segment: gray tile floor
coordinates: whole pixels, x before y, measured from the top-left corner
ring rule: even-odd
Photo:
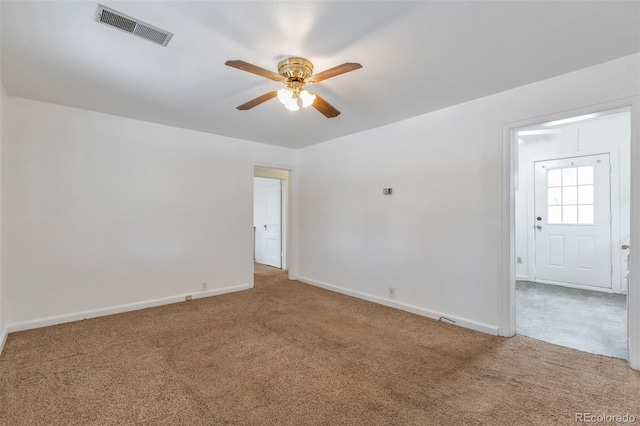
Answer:
[[[628,359],[628,353],[626,336],[627,330],[626,295],[612,294],[523,281],[517,281],[516,286],[516,333],[551,343],[577,349],[582,351],[600,354],[618,358]]]

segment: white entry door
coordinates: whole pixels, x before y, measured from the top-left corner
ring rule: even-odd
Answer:
[[[255,238],[255,261],[261,263],[280,268],[282,267],[282,238],[281,227],[282,217],[281,213],[282,201],[282,181],[278,179],[254,177],[254,216]]]
[[[611,242],[610,163],[608,154],[597,155],[557,160],[536,162],[535,167],[535,280],[540,282],[565,283],[597,287],[611,288]]]

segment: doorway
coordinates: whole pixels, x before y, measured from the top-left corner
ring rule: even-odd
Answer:
[[[586,351],[628,359],[627,254],[623,248],[630,238],[630,159],[631,111],[627,108],[582,115],[559,120],[543,122],[513,129],[514,164],[516,168],[514,178],[514,266],[516,283],[514,291],[515,333]]]
[[[282,180],[273,178],[254,177],[254,260],[258,263],[264,264],[278,268],[282,268],[282,191]]]
[[[253,199],[254,232],[253,251],[253,258],[255,263],[279,269],[287,269],[288,206],[289,170],[260,167],[254,167],[254,175],[253,182],[254,186]]]

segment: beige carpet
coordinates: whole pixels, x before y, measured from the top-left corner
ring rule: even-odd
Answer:
[[[574,424],[575,412],[640,415],[640,373],[632,371],[624,361],[575,351],[519,336],[507,339],[486,335],[287,280],[280,270],[259,266],[254,290],[11,334],[0,360],[0,425],[461,425]]]

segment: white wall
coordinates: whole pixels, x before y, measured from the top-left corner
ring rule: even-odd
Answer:
[[[498,333],[501,322],[502,267],[502,173],[503,169],[502,128],[507,123],[639,95],[639,54],[621,59],[375,129],[306,148],[299,152],[298,213],[297,277],[307,282],[434,317],[442,314],[472,328]],[[393,187],[393,195],[382,195],[382,187]],[[388,298],[388,287],[396,287],[395,299]]]
[[[0,75],[0,355],[2,352],[7,335],[5,315],[6,309],[5,310],[6,299],[3,288],[3,277],[4,271],[2,259],[3,253],[2,247],[3,243],[3,232],[4,228],[2,224],[4,219],[2,212],[3,206],[3,196],[4,192],[2,188],[3,182],[2,175],[5,169],[2,165],[4,158],[3,154],[6,140],[5,133],[6,133],[5,118],[5,107],[6,91]],[[1,17],[2,5],[0,2],[0,24],[2,20]],[[0,42],[0,57],[1,59],[1,44]],[[0,70],[2,69],[0,60]]]
[[[3,187],[4,183],[2,176],[4,172],[5,146],[7,141],[6,132],[7,128],[5,124],[6,105],[6,91],[4,85],[0,82],[0,352],[1,354],[7,335],[6,304],[6,294],[3,277],[5,273],[2,260],[4,255],[3,244],[4,229],[5,229],[3,222],[5,217],[3,211],[4,191]]]
[[[625,58],[298,151],[258,144],[12,97],[4,98],[6,145],[3,174],[4,256],[2,287],[6,321],[18,329],[62,321],[150,301],[169,301],[187,294],[198,294],[203,281],[215,290],[247,288],[251,284],[253,163],[292,168],[299,159],[294,190],[294,275],[307,282],[432,316],[446,315],[463,325],[497,334],[500,321],[502,192],[502,127],[506,123],[637,95],[639,54]],[[396,288],[396,299],[388,299],[388,286]],[[393,195],[382,196],[382,187],[393,187]]]
[[[5,289],[9,302],[7,316],[13,330],[160,303],[183,300],[186,294],[201,295],[201,284],[207,282],[211,294],[252,286],[253,219],[252,204],[253,164],[258,162],[290,168],[294,166],[296,153],[292,150],[12,97],[8,97],[8,136],[5,203],[6,224]]]
[[[627,291],[621,286],[627,267],[620,245],[630,238],[630,114],[628,111],[609,115],[605,115],[595,119],[554,127],[560,133],[544,136],[528,136],[521,138],[518,149],[519,165],[519,187],[516,193],[516,256],[522,259],[522,263],[516,265],[516,279],[533,280],[535,275],[534,254],[535,250],[533,229],[534,181],[534,162],[539,161],[579,156],[609,153],[612,168],[611,175],[611,197],[613,218],[611,227],[612,247],[612,260],[614,267],[613,290],[618,293]]]

